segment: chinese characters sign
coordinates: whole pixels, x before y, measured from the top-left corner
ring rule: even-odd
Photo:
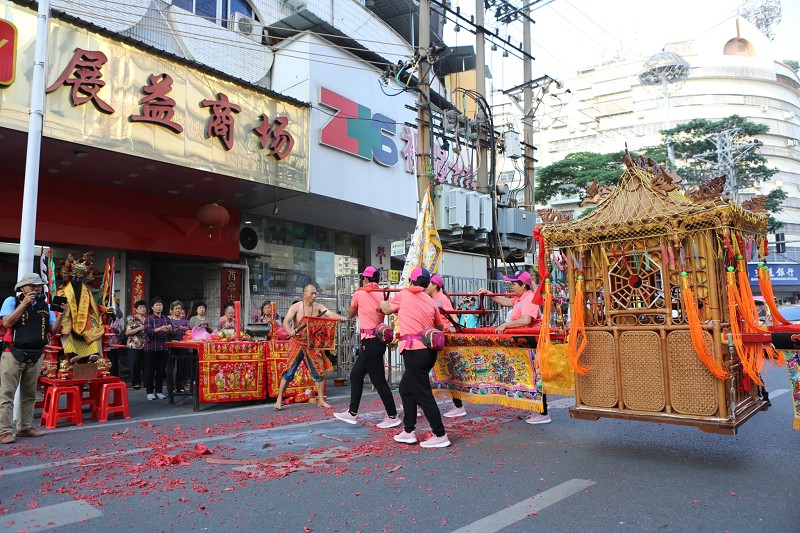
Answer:
[[[15,78],[16,52],[17,46],[17,30],[15,25],[8,21],[0,19],[0,85],[9,85],[13,83]]]
[[[235,82],[132,46],[123,45],[114,39],[62,20],[52,19],[47,59],[45,113],[52,119],[45,122],[43,135],[52,139],[82,143],[106,150],[303,192],[308,192],[308,133],[310,126],[310,107],[259,87],[247,87]],[[0,82],[9,79],[13,64],[25,65],[27,83],[34,59],[37,16],[30,9],[9,5],[6,16],[15,20],[17,43],[9,35],[10,27],[0,20]],[[3,112],[0,116],[0,127],[24,131],[29,123],[30,84],[15,83],[3,89]],[[15,48],[18,56],[14,62],[9,58]]]
[[[230,305],[231,302],[240,301],[241,299],[241,272],[239,269],[227,268],[221,268],[221,292],[220,309],[224,312],[226,305]]]
[[[780,263],[768,263],[771,281],[773,286],[800,286],[800,264],[792,262],[782,262]],[[757,263],[748,263],[748,273],[750,280],[751,286],[758,286],[757,267]]]
[[[131,313],[135,312],[134,303],[145,298],[145,274],[144,270],[135,269],[131,271]]]

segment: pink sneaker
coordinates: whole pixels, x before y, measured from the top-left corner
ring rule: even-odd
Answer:
[[[455,407],[442,415],[445,417],[450,418],[462,417],[467,415],[466,411],[464,407]]]
[[[452,444],[446,434],[440,437],[434,436],[420,443],[421,446],[427,448],[442,448],[450,446]]]
[[[414,444],[418,442],[418,440],[414,432],[407,433],[409,432],[402,431],[400,434],[394,436],[394,440],[398,442],[406,443],[410,444]]]
[[[357,418],[348,411],[338,413],[334,413],[334,417],[340,420],[353,425],[357,424]]]
[[[549,415],[543,415],[539,413],[534,413],[524,421],[527,423],[535,425],[540,424],[547,424],[551,422],[551,419]]]
[[[399,426],[402,422],[400,418],[396,416],[395,418],[385,417],[384,420],[375,425],[379,428],[384,429],[391,428]]]

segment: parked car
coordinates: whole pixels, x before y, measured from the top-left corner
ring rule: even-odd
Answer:
[[[794,323],[800,323],[800,305],[790,305],[779,308],[780,313],[785,319],[790,321]]]

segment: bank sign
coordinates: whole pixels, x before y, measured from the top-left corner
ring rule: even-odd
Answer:
[[[398,136],[398,121],[326,88],[321,87],[319,104],[330,111],[331,117],[320,131],[320,144],[333,148],[368,161],[373,161],[384,167],[394,167],[403,157],[405,173],[417,174],[417,155],[418,137],[417,132],[408,126],[404,126]],[[432,167],[435,183],[446,183],[473,190],[477,187],[476,174],[469,163],[472,159],[467,155],[472,150],[464,147],[459,154],[453,154],[436,141],[434,143]],[[405,143],[403,150],[398,150],[397,137]]]
[[[770,279],[773,286],[800,286],[800,264],[793,262],[777,262],[768,264],[770,275]],[[748,272],[751,285],[758,286],[757,267],[757,263],[748,263]]]

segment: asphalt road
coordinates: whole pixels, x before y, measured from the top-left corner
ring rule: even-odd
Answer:
[[[359,426],[333,420],[331,412],[311,404],[291,405],[278,412],[270,405],[217,405],[194,414],[187,398],[182,405],[168,405],[166,401],[147,402],[142,391],[130,391],[133,418],[100,424],[87,419],[82,427],[64,426],[39,439],[18,439],[15,444],[0,447],[0,531],[96,531],[119,530],[176,531],[355,532],[576,532],[583,531],[800,532],[800,433],[793,430],[786,369],[770,367],[765,376],[774,406],[747,422],[736,436],[710,435],[688,427],[608,420],[589,422],[568,419],[569,398],[551,399],[553,423],[535,427],[523,423],[524,412],[511,409],[467,405],[468,417],[445,421],[453,447],[433,450],[393,442],[396,429],[381,430],[373,426],[383,417],[376,394],[365,393]],[[346,408],[349,389],[329,387],[329,400],[338,411]],[[421,434],[428,430],[424,417],[417,427]]]

